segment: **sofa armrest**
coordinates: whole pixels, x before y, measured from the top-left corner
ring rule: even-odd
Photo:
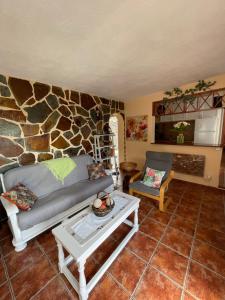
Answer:
[[[9,217],[18,213],[19,213],[19,210],[17,206],[12,203],[11,203],[2,197],[0,198],[4,208],[5,208],[8,218]]]
[[[11,203],[2,197],[0,197],[1,203],[2,201],[3,206],[5,209],[8,217],[9,217],[18,213],[19,213],[19,210],[17,206],[12,203]],[[6,188],[5,187],[3,174],[0,174],[0,178],[3,191],[4,192],[6,192]]]

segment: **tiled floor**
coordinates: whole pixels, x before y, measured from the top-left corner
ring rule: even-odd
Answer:
[[[160,213],[149,200],[142,199],[139,211],[140,230],[128,244],[126,248],[119,256],[90,295],[90,299],[109,300],[136,299],[140,300],[157,299],[163,300],[176,299],[195,299],[220,300],[225,299],[225,232],[224,195],[223,191],[174,180],[169,190],[169,194],[173,197],[173,201],[169,206],[166,213]],[[0,230],[0,299],[78,299],[77,295],[63,275],[59,274],[57,267],[57,253],[55,241],[50,231],[29,242],[28,247],[20,253],[15,252],[11,244],[11,237],[7,224],[2,224]],[[89,280],[118,244],[128,231],[128,227],[122,224],[92,256],[87,262],[86,275]],[[75,264],[71,264],[70,269],[77,278],[78,273]]]

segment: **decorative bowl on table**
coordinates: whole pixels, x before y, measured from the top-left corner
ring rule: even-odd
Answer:
[[[109,194],[105,192],[99,192],[97,195],[97,199],[94,200],[92,207],[92,209],[95,215],[99,217],[103,217],[110,213],[115,205],[114,201],[113,200]]]
[[[121,163],[120,164],[120,169],[126,172],[130,172],[135,170],[137,166],[137,163],[133,162],[123,162]]]

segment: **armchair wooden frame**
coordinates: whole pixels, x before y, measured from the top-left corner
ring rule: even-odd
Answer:
[[[169,184],[174,177],[174,172],[175,171],[171,170],[168,177],[167,178],[163,183],[160,188],[159,196],[157,196],[147,193],[136,190],[131,188],[129,189],[129,193],[130,195],[139,194],[146,197],[159,201],[159,210],[163,212],[165,212],[168,205],[171,199],[171,197],[167,196],[165,196],[165,192],[167,191],[168,187]],[[130,179],[130,183],[132,183],[136,181],[141,177],[142,173],[141,171],[136,174]]]

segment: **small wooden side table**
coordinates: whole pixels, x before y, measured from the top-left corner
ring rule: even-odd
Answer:
[[[133,177],[137,172],[138,174],[139,170],[126,171],[122,169],[120,169],[121,183],[122,181],[123,187],[123,192],[126,192],[126,194],[129,190],[129,185],[131,177]]]

